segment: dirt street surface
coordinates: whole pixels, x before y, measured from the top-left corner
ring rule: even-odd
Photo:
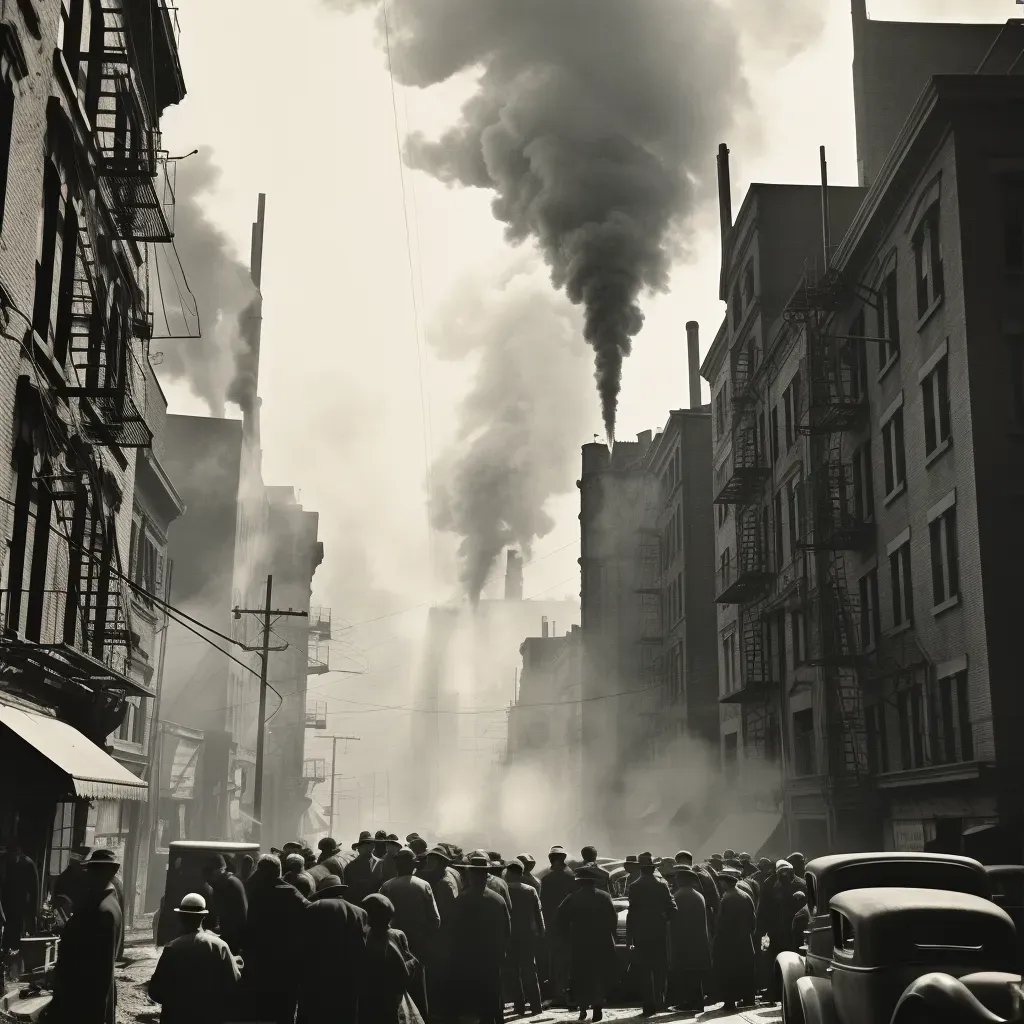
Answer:
[[[155,967],[160,951],[152,945],[128,947],[125,952],[126,963],[119,964],[116,974],[118,987],[117,1024],[156,1024],[159,1019],[159,1007],[149,1001],[145,987]],[[718,1009],[713,1009],[696,1018],[674,1013],[663,1013],[647,1019],[641,1018],[638,1008],[606,1008],[604,1015],[606,1021],[620,1022],[649,1020],[655,1024],[672,1024],[677,1021],[715,1021],[719,1024],[781,1024],[781,1014],[778,1006],[765,1006],[735,1014],[725,1015]],[[548,1010],[536,1017],[518,1018],[510,1016],[505,1019],[510,1022],[520,1020],[525,1024],[575,1024],[579,1014],[565,1010]]]

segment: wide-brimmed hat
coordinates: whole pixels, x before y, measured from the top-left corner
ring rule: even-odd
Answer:
[[[553,856],[563,858],[567,858],[568,854],[564,847],[558,845],[550,847],[548,854],[549,858]]]
[[[352,850],[358,850],[360,846],[372,844],[374,840],[371,834],[367,829],[360,832],[358,840],[352,844]]]
[[[406,837],[406,841],[409,848],[417,855],[422,855],[426,853],[429,847],[426,841],[415,832]]]
[[[575,870],[575,879],[577,882],[588,883],[596,882],[598,878],[598,872],[591,867],[585,865]]]
[[[466,866],[467,870],[489,872],[492,866],[487,857],[474,854],[470,856],[467,860]]]
[[[712,853],[708,858],[709,861],[713,863],[721,863],[723,860],[723,855],[719,853]]]
[[[427,851],[427,856],[435,856],[443,860],[447,863],[452,863],[453,859],[448,850],[443,845],[436,845],[436,846]]]
[[[676,863],[674,870],[674,874],[677,878],[682,877],[697,879],[697,874],[691,866],[684,864]]]
[[[190,916],[207,916],[208,910],[205,898],[201,894],[191,893],[184,896],[179,907],[174,908],[175,913]]]
[[[386,835],[385,843],[386,842],[401,848],[403,844],[399,839],[397,835],[393,833]]]
[[[315,891],[311,898],[312,901],[330,898],[340,898],[348,890],[348,886],[337,875],[327,875],[318,880]]]
[[[742,880],[742,874],[734,868],[723,868],[723,870],[718,873],[720,878],[733,881],[737,883]]]
[[[110,866],[121,867],[121,860],[114,849],[106,847],[99,847],[91,849],[81,863],[85,867],[98,866],[108,867]]]
[[[524,866],[525,870],[529,870],[537,864],[536,859],[530,853],[521,853],[516,857]]]
[[[649,852],[644,852],[638,855],[637,862],[641,867],[654,867],[654,860],[652,854]]]
[[[624,865],[634,865],[638,864],[638,858],[636,854],[630,854],[625,857],[624,861]]]
[[[382,843],[386,842],[388,838],[388,834],[383,830],[377,830],[373,836],[373,841],[378,843]]]

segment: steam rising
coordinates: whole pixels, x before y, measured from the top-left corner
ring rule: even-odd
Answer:
[[[160,258],[162,296],[169,334],[196,333],[196,319],[192,296],[198,313],[202,336],[163,341],[161,372],[185,382],[196,396],[204,400],[213,416],[223,417],[227,400],[249,412],[254,398],[258,352],[259,295],[251,279],[248,267],[239,259],[228,237],[206,216],[201,202],[215,189],[221,175],[209,148],[202,148],[198,154],[179,162],[176,181],[175,246],[192,295],[184,293],[165,269],[169,263]],[[157,335],[162,329],[163,314],[157,313]]]
[[[641,294],[666,290],[676,233],[693,211],[698,185],[713,165],[712,151],[746,97],[736,33],[727,13],[713,0],[389,0],[387,12],[393,74],[404,84],[425,88],[479,67],[476,93],[463,105],[459,122],[433,142],[415,133],[407,141],[406,161],[445,182],[494,191],[493,212],[513,244],[536,239],[549,266],[553,283],[584,310],[583,334],[594,350],[597,382],[606,432],[613,439],[622,363],[645,320],[639,304]],[[369,5],[377,0],[326,0],[343,11]]]
[[[544,507],[548,499],[565,491],[571,482],[581,439],[586,436],[590,413],[586,382],[585,347],[579,343],[578,319],[574,310],[531,273],[516,271],[489,293],[482,285],[464,288],[443,312],[430,341],[442,359],[478,359],[476,378],[459,411],[459,424],[454,442],[439,456],[432,470],[431,516],[435,527],[459,535],[460,578],[468,595],[475,602],[504,548],[515,545],[528,555],[532,542],[548,533],[556,525]]]

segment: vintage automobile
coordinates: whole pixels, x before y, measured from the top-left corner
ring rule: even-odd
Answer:
[[[1016,931],[1010,917],[989,899],[969,894],[934,889],[885,887],[848,890],[830,899],[831,958],[823,977],[807,974],[796,981],[796,994],[804,1024],[888,1024],[907,989],[920,978],[937,971],[955,978],[975,976],[989,971],[1011,976],[1016,959]]]
[[[832,962],[832,926],[829,907],[831,899],[839,893],[862,888],[895,888],[910,886],[922,889],[951,891],[988,899],[991,894],[991,884],[985,870],[977,861],[960,856],[926,853],[869,852],[824,856],[807,863],[804,882],[811,917],[804,954],[785,952],[777,956],[775,968],[778,987],[781,992],[784,1024],[802,1024],[800,1005],[796,997],[796,984],[803,976],[826,977]]]
[[[1005,864],[1003,865],[986,865],[985,869],[990,881],[992,892],[992,899],[1008,913],[1014,921],[1019,934],[1024,930],[1024,865]]]
[[[955,978],[947,974],[935,972],[923,976],[911,984],[901,997],[893,1014],[891,1024],[1024,1024],[1024,995],[1020,976],[997,972],[987,972]]]

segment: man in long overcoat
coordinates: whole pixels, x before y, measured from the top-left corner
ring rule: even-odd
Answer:
[[[753,935],[756,929],[756,916],[749,896],[736,890],[736,885],[740,877],[739,872],[731,868],[724,868],[718,876],[723,889],[713,943],[712,954],[716,997],[723,999],[725,1012],[733,1012],[738,1002],[745,1005],[753,1004],[756,993],[756,978]]]
[[[536,859],[529,854],[525,853],[520,853],[517,858],[523,865],[523,873],[522,882],[538,891],[540,890],[540,884],[533,874],[534,869],[536,866]]]
[[[73,914],[63,930],[54,977],[53,999],[44,1018],[49,1024],[114,1024],[116,1009],[115,963],[122,930],[121,907],[112,883],[120,865],[112,850],[93,850],[82,863],[85,874]]]
[[[617,924],[617,914],[611,895],[598,887],[599,876],[589,868],[581,867],[576,871],[574,891],[560,904],[554,924],[568,950],[570,1002],[580,1010],[580,1021],[585,1021],[587,1008],[593,1007],[593,1021],[601,1021],[609,983],[615,969],[615,936]]]
[[[308,874],[312,877],[316,886],[326,877],[331,876],[339,878],[345,883],[345,859],[337,842],[331,836],[318,841],[319,853],[316,864],[306,869]]]
[[[689,865],[678,865],[675,874],[676,887],[674,895],[677,910],[669,922],[671,955],[670,978],[670,1000],[680,1012],[697,1014],[703,1013],[705,987],[712,968],[711,949],[707,926],[706,909],[697,874]]]
[[[692,855],[689,851],[681,850],[676,854],[675,861],[677,866],[688,866],[693,869],[697,877],[698,886],[705,903],[708,933],[710,937],[714,932],[714,925],[720,901],[720,895],[716,881],[707,867],[703,864],[694,865]]]
[[[382,884],[380,894],[388,898],[394,907],[394,914],[391,925],[405,934],[413,956],[419,961],[416,977],[412,979],[409,993],[425,1020],[428,1014],[428,990],[429,976],[436,959],[440,918],[431,885],[423,879],[413,874],[417,857],[411,849],[403,848],[394,855],[396,875]]]
[[[487,885],[490,862],[487,857],[471,856],[467,868],[468,886],[459,896],[455,904],[452,926],[452,980],[463,997],[464,1008],[469,1014],[480,1017],[480,1024],[501,1024],[504,1018],[501,979],[502,969],[511,933],[511,921],[508,907],[504,900]]]
[[[671,890],[662,877],[655,873],[655,867],[651,853],[641,853],[638,858],[641,875],[629,888],[629,906],[626,923],[628,940],[631,950],[630,970],[635,973],[640,989],[643,1015],[650,1015],[663,1009],[665,1005],[669,963],[668,946],[668,924],[676,909]]]
[[[19,839],[10,840],[6,853],[0,860],[0,900],[3,904],[6,918],[6,925],[4,929],[4,949],[19,949],[21,937],[34,932],[39,898],[39,875],[34,863],[24,852]]]
[[[233,874],[228,871],[225,859],[222,855],[216,853],[208,862],[204,871],[204,877],[213,894],[212,916],[217,924],[217,932],[230,948],[233,954],[239,955],[248,911],[248,901],[244,884]]]
[[[250,890],[247,921],[242,940],[243,969],[242,978],[242,994],[251,1019],[279,1024],[293,1024],[298,994],[306,919],[305,912],[310,904],[295,887],[282,878],[280,861],[275,855],[267,854],[260,857]]]
[[[528,1001],[532,1015],[540,1014],[542,1007],[536,960],[537,952],[545,934],[545,924],[538,891],[523,881],[525,873],[521,860],[510,861],[506,869],[506,879],[512,904],[510,945],[506,962],[507,988],[517,1013],[524,1015]]]
[[[576,891],[574,873],[567,866],[567,852],[562,846],[554,846],[549,851],[548,857],[550,869],[541,879],[540,888],[542,908],[547,927],[545,946],[549,984],[549,995],[556,1004],[562,1005],[566,997],[568,970],[567,952],[564,937],[554,925],[559,908],[563,901]]]
[[[445,847],[439,845],[428,851],[423,866],[418,869],[418,876],[430,885],[440,920],[440,927],[435,940],[434,959],[427,972],[427,996],[432,1015],[439,1020],[450,1020],[453,1014],[450,947],[455,906],[461,890],[461,881],[457,872],[451,866],[451,855]]]
[[[301,979],[299,987],[297,1024],[318,1024],[329,1021],[333,1024],[355,1024],[358,1014],[358,996],[360,987],[367,917],[365,911],[347,902],[348,889],[337,876],[325,876],[320,882],[312,902],[304,911],[302,925]]]
[[[369,831],[363,831],[353,846],[358,856],[345,866],[344,879],[349,888],[348,898],[354,905],[361,905],[363,899],[372,892],[378,891],[383,879],[373,857],[374,841]],[[386,853],[386,844],[381,845]]]

